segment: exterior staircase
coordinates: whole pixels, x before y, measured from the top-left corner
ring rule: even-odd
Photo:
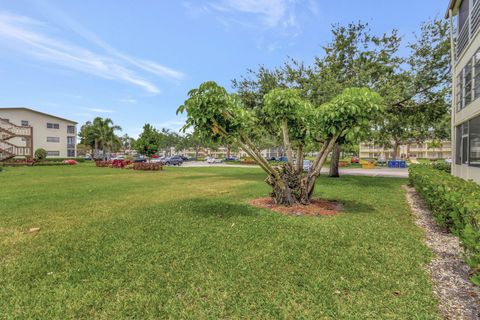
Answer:
[[[0,162],[6,161],[10,159],[18,156],[22,156],[28,158],[33,158],[33,131],[32,127],[28,126],[29,127],[18,126],[10,122],[6,119],[0,118]],[[26,146],[18,146],[8,140],[16,137],[25,138]]]

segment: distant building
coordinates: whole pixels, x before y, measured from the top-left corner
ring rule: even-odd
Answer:
[[[436,159],[444,159],[451,158],[452,146],[450,141],[444,141],[438,146],[430,141],[427,141],[423,143],[413,143],[409,145],[401,145],[397,151],[397,157],[402,158],[411,158]],[[393,148],[385,148],[377,144],[371,143],[360,143],[359,154],[360,158],[373,158],[377,159],[381,157],[388,159],[393,159]]]
[[[33,157],[36,150],[43,147],[47,152],[47,157],[53,158],[58,157],[64,158],[76,156],[76,145],[77,135],[76,122],[66,119],[27,108],[0,108],[0,161],[15,157]]]
[[[452,138],[454,163],[452,167],[452,174],[467,179],[472,179],[480,183],[480,55],[480,0],[450,0],[446,16],[450,22],[452,33],[452,77],[453,81],[452,88]]]

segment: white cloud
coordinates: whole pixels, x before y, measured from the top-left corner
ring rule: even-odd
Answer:
[[[169,120],[155,125],[155,127],[161,129],[163,128],[172,130],[178,132],[185,124],[185,120]]]
[[[182,73],[151,61],[135,59],[119,52],[92,34],[78,26],[76,31],[106,51],[108,55],[99,54],[92,51],[60,39],[52,37],[39,28],[45,25],[27,17],[12,14],[0,11],[0,44],[42,60],[69,68],[78,71],[90,74],[107,79],[121,81],[141,87],[149,93],[157,94],[161,92],[157,86],[139,75],[127,65],[132,65],[142,70],[164,77],[175,80],[179,80],[183,77]]]
[[[63,12],[56,7],[51,5],[46,2],[35,1],[38,7],[45,10],[49,16],[51,16],[63,26],[68,28],[85,39],[106,51],[111,55],[128,63],[146,71],[164,78],[175,80],[182,80],[185,75],[181,72],[157,63],[155,62],[142,59],[138,59],[121,52],[113,47],[94,33],[86,28]]]
[[[319,16],[320,9],[318,4],[318,0],[210,0],[209,4],[201,6],[190,2],[184,3],[184,8],[189,12],[195,12],[195,17],[202,15],[210,15],[214,16],[216,20],[228,29],[239,26],[248,29],[253,30],[257,35],[257,48],[270,52],[275,51],[283,47],[292,45],[292,40],[296,38],[302,31],[302,21],[310,18]]]
[[[295,1],[289,0],[224,0],[211,4],[213,8],[221,12],[237,12],[256,15],[260,16],[261,22],[268,27],[275,27],[282,26],[287,27],[296,25],[296,21],[294,12],[295,8]]]
[[[98,113],[114,113],[114,110],[99,108],[87,108],[87,110]]]

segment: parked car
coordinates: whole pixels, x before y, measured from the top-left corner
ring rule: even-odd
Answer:
[[[226,156],[225,161],[236,161],[240,160],[238,158],[234,156],[229,156],[231,157],[227,157]]]
[[[303,170],[304,172],[308,172],[312,166],[312,161],[308,160],[304,160],[303,163]]]
[[[143,162],[147,162],[147,158],[145,156],[139,155],[140,156],[135,156],[132,161],[136,163]]]
[[[377,164],[380,166],[385,166],[387,162],[385,156],[383,156],[383,155],[379,157],[377,161]]]
[[[359,158],[357,156],[353,156],[351,159],[351,163],[353,163],[358,164],[359,162]]]
[[[266,160],[268,161],[277,161],[276,157],[271,157]]]
[[[445,163],[450,164],[452,164],[452,159],[450,158],[446,158],[445,161]]]
[[[166,165],[174,165],[179,166],[183,164],[183,161],[182,157],[178,156],[171,156],[173,157],[169,157],[164,160]]]
[[[88,155],[85,155],[84,159],[87,161],[89,161],[93,160],[92,156],[90,154],[86,154]]]
[[[221,163],[222,161],[223,160],[212,157],[207,157],[206,160],[206,162],[210,164]]]
[[[126,158],[122,155],[116,155],[116,156],[111,158],[110,160],[123,160]]]
[[[288,162],[288,157],[284,156],[280,157],[276,160],[279,162]]]
[[[165,164],[165,160],[164,162],[165,158],[163,157],[159,157],[153,158],[153,156],[151,160],[150,158],[150,162],[153,163],[160,163]]]

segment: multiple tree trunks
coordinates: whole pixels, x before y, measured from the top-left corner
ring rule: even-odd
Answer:
[[[315,184],[316,176],[308,174],[303,176],[302,169],[298,170],[296,167],[289,163],[287,163],[274,169],[278,172],[278,179],[271,175],[268,176],[265,182],[272,187],[272,190],[270,196],[275,204],[280,204],[288,206],[296,204],[301,204],[306,205],[310,204],[314,186]]]

